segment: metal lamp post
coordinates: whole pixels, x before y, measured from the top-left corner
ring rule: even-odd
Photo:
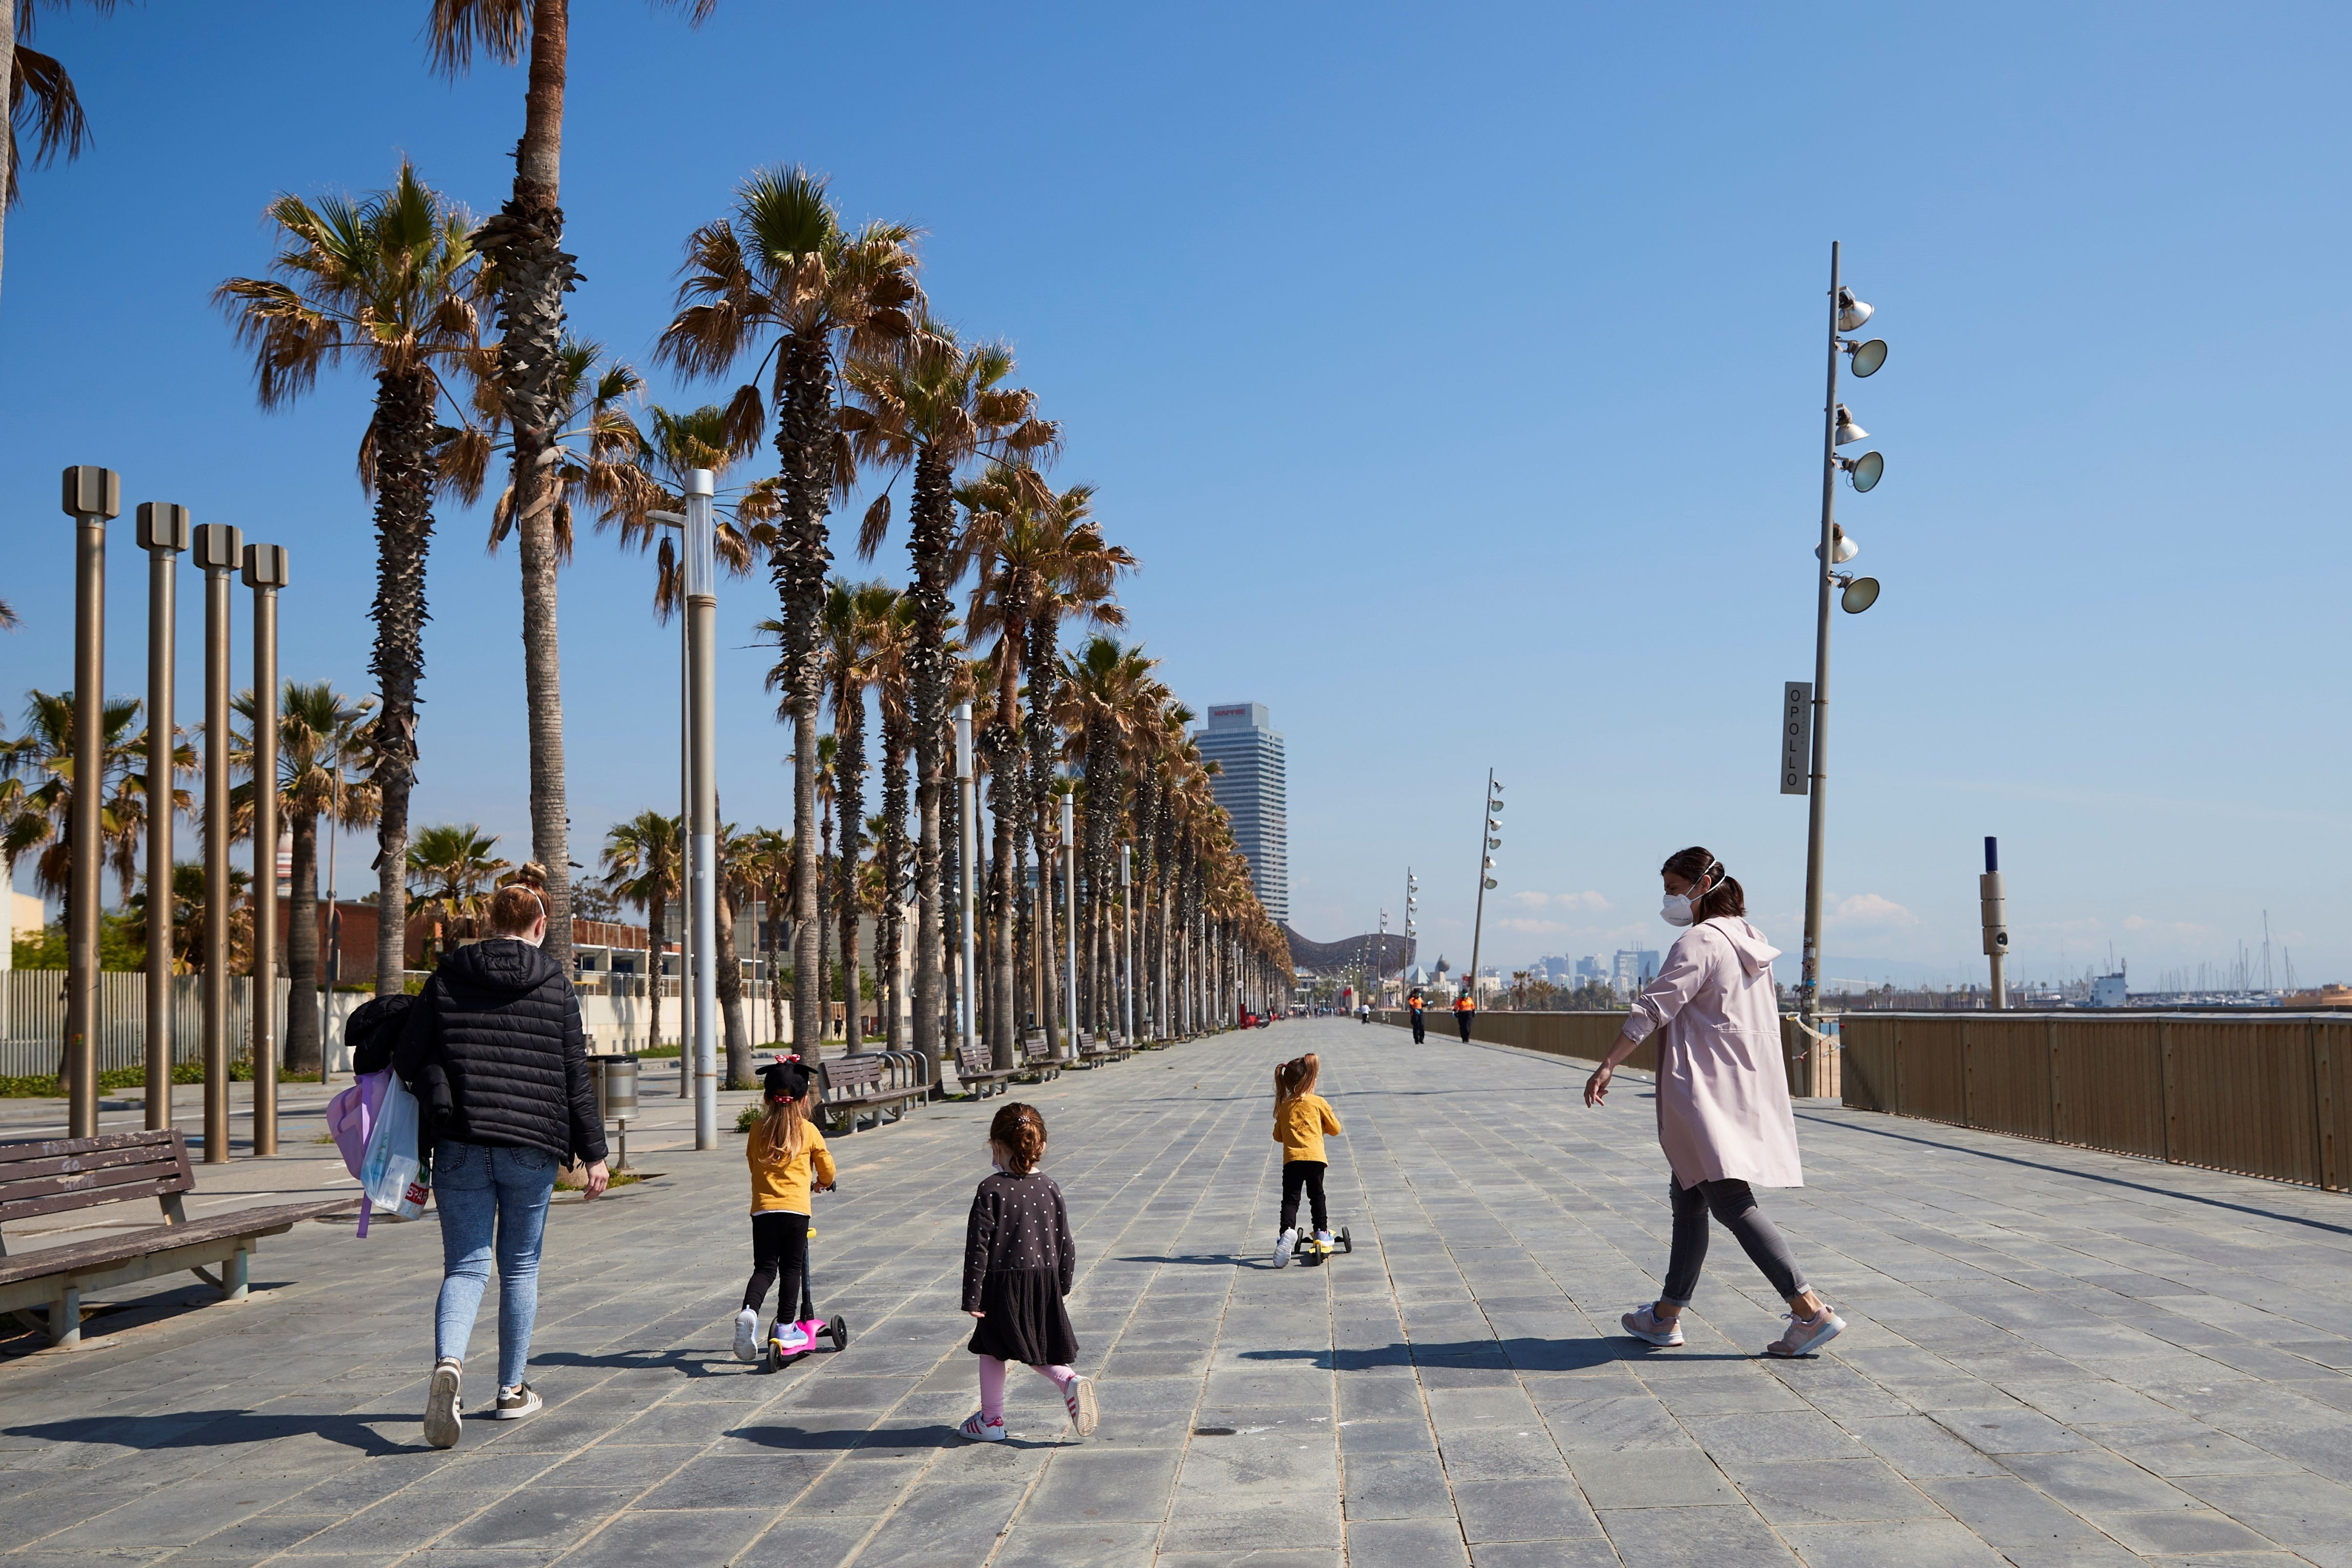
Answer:
[[[172,891],[175,812],[170,808],[174,773],[176,557],[191,545],[191,523],[186,507],[149,501],[137,507],[137,542],[150,553],[147,768],[150,808],[146,823],[145,1127],[152,1131],[173,1126],[173,1075],[172,967],[174,920]]]
[[[205,732],[203,843],[205,874],[204,1023],[205,1164],[226,1163],[230,1158],[229,977],[230,865],[230,717],[232,576],[241,569],[242,534],[235,526],[214,524],[195,528],[193,555],[205,582]]]
[[[1131,865],[1131,845],[1123,843],[1120,852],[1120,883],[1122,905],[1122,968],[1124,976],[1122,1019],[1124,1042],[1130,1050],[1135,1042],[1134,1022],[1135,988],[1133,948],[1133,915]]]
[[[1858,329],[1874,315],[1874,308],[1856,299],[1841,280],[1841,245],[1832,244],[1821,527],[1818,545],[1817,633],[1814,677],[1810,695],[1790,694],[1790,706],[1804,699],[1811,722],[1810,769],[1804,781],[1809,803],[1805,919],[1799,1002],[1800,1019],[1808,1030],[1817,1028],[1819,972],[1823,903],[1825,827],[1826,731],[1832,590],[1839,590],[1842,607],[1851,614],[1867,610],[1879,594],[1876,580],[1840,573],[1836,567],[1858,554],[1858,547],[1836,524],[1834,510],[1834,480],[1841,470],[1848,473],[1858,493],[1874,488],[1884,472],[1884,461],[1874,450],[1853,460],[1840,459],[1838,448],[1867,438],[1838,400],[1839,354],[1851,354],[1857,379],[1875,373],[1888,352],[1884,340],[1852,340],[1839,334]],[[1793,780],[1784,776],[1782,792],[1794,792]]]
[[[77,465],[63,470],[61,507],[76,523],[75,707],[72,739],[75,783],[68,832],[72,859],[69,883],[68,1012],[66,1067],[69,1101],[69,1136],[92,1137],[97,1134],[101,849],[100,817],[103,807],[105,525],[120,512],[120,476],[114,470]]]
[[[1490,768],[1483,814],[1480,883],[1474,925],[1474,942],[1468,981],[1474,1008],[1478,1001],[1479,956],[1483,927],[1483,901],[1485,892],[1495,889],[1498,884],[1491,873],[1495,864],[1491,851],[1500,847],[1498,814],[1505,807],[1501,796],[1503,789]]]
[[[972,710],[968,701],[957,705],[954,718],[955,767],[959,791],[959,877],[960,970],[958,991],[959,1049],[969,1051],[974,1040],[976,976],[974,952],[974,884],[973,860],[976,852],[975,789],[972,754]]]
[[[1074,796],[1065,792],[1060,799],[1060,826],[1065,886],[1065,1010],[1067,1022],[1067,1060],[1076,1061],[1079,1050],[1076,960],[1076,846],[1074,826]]]
[[[278,708],[278,593],[287,581],[288,555],[283,547],[256,542],[242,550],[242,580],[253,590],[254,682],[253,768],[252,998],[249,1011],[254,1066],[253,1154],[258,1158],[278,1153],[278,1040],[276,1004],[276,953]]]
[[[694,1010],[691,1042],[694,1075],[696,1148],[704,1152],[717,1147],[716,1019],[717,1016],[716,856],[718,802],[715,760],[715,474],[698,467],[687,473],[684,566],[689,674],[690,942]]]

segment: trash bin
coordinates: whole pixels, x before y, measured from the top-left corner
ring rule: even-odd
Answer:
[[[638,1058],[626,1052],[588,1056],[600,1120],[619,1131],[618,1156],[613,1169],[626,1170],[625,1129],[638,1116]]]

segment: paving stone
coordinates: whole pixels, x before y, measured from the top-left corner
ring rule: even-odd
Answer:
[[[1349,1521],[1345,1542],[1349,1560],[1354,1563],[1411,1564],[1414,1568],[1443,1568],[1448,1564],[1469,1565],[1470,1558],[1458,1523],[1450,1517],[1443,1520],[1396,1520]]]
[[[1905,1568],[2002,1568],[2010,1562],[1967,1528],[1948,1519],[1924,1519],[1897,1521],[1790,1525],[1780,1532],[1810,1568],[1885,1568],[1894,1563]]]
[[[1751,1509],[1737,1506],[1654,1507],[1597,1510],[1599,1520],[1612,1547],[1627,1564],[1703,1563],[1738,1563],[1746,1568],[1752,1564],[1794,1563],[1798,1561]]]
[[[1479,1543],[1560,1540],[1590,1534],[1598,1530],[1593,1513],[1575,1486],[1547,1479],[1538,1480],[1457,1481],[1451,1490],[1465,1539],[1475,1548]]]
[[[1738,1496],[1711,1459],[1696,1448],[1570,1454],[1570,1464],[1579,1485],[1595,1511],[1617,1509],[1641,1510],[1738,1502]]]

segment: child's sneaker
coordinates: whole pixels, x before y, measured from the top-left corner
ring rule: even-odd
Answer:
[[[1628,1333],[1652,1345],[1662,1348],[1677,1348],[1685,1343],[1678,1323],[1679,1313],[1673,1318],[1662,1319],[1656,1316],[1652,1304],[1645,1304],[1622,1315],[1620,1322]]]
[[[747,1364],[756,1362],[759,1354],[758,1340],[759,1315],[756,1310],[747,1307],[739,1312],[734,1321],[732,1351],[738,1361]]]
[[[1292,1260],[1292,1254],[1297,1239],[1296,1228],[1286,1228],[1279,1234],[1273,1259],[1275,1267],[1279,1269],[1287,1267]]]
[[[794,1354],[804,1353],[812,1347],[811,1336],[798,1322],[780,1323],[774,1328],[772,1337],[784,1354]]]
[[[1072,1377],[1065,1386],[1066,1405],[1075,1429],[1081,1437],[1090,1435],[1098,1425],[1098,1410],[1095,1385],[1092,1379],[1080,1375]]]
[[[1007,1434],[1002,1419],[986,1420],[982,1413],[976,1412],[958,1428],[960,1436],[971,1440],[989,1442],[1001,1442],[1006,1440]]]
[[[1318,1251],[1328,1254],[1335,1249],[1334,1236],[1327,1229],[1318,1229],[1314,1234],[1315,1245]]]

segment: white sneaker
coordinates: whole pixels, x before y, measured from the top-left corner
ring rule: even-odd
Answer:
[[[1006,1440],[1006,1430],[1001,1418],[994,1421],[986,1421],[981,1413],[976,1412],[957,1428],[960,1436],[971,1440],[991,1442],[1001,1442]]]
[[[1073,1376],[1065,1386],[1066,1406],[1076,1434],[1082,1437],[1091,1435],[1098,1424],[1098,1404],[1093,1380],[1082,1375]]]
[[[809,1350],[812,1346],[811,1337],[798,1322],[790,1322],[775,1326],[772,1336],[785,1354],[795,1354]]]
[[[459,1403],[460,1364],[457,1359],[445,1357],[436,1362],[431,1376],[424,1421],[425,1437],[433,1448],[446,1449],[457,1446],[462,1431]]]
[[[740,1311],[734,1321],[732,1351],[739,1362],[749,1364],[756,1361],[759,1354],[758,1343],[759,1315],[756,1310],[748,1307]]]
[[[1621,1322],[1628,1333],[1652,1345],[1663,1348],[1676,1348],[1685,1344],[1685,1337],[1679,1326],[1679,1312],[1673,1319],[1662,1319],[1656,1316],[1652,1303],[1646,1303],[1622,1315]]]
[[[1279,1234],[1273,1260],[1276,1269],[1286,1268],[1291,1261],[1297,1234],[1295,1228],[1286,1228]]]
[[[1332,1234],[1327,1229],[1319,1229],[1315,1232],[1315,1244],[1319,1250],[1327,1254],[1335,1250],[1335,1243]]]

